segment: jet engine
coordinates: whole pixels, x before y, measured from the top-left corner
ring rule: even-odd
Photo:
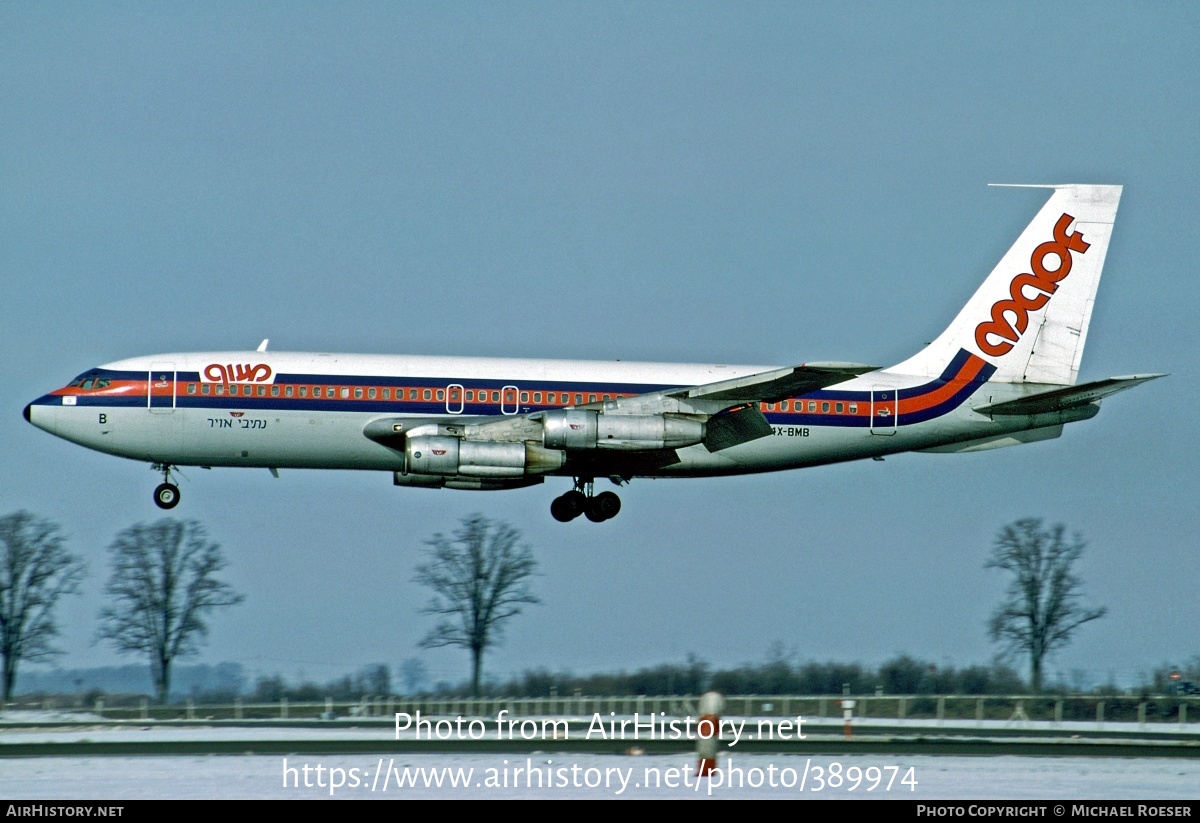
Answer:
[[[681,448],[701,443],[705,436],[705,424],[700,421],[677,415],[638,415],[608,414],[586,409],[559,409],[545,412],[543,418],[543,445],[550,449],[581,450],[607,449],[625,451],[637,451]]]
[[[424,435],[406,438],[405,455],[406,473],[450,477],[501,478],[516,478],[531,474],[541,474],[560,468],[565,462],[565,453],[523,443],[464,440],[458,437],[438,435]]]

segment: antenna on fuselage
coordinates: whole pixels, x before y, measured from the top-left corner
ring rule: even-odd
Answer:
[[[267,350],[269,339],[264,339],[260,344],[257,349],[258,352],[263,352]]]

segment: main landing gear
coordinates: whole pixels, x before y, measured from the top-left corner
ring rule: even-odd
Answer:
[[[575,488],[554,499],[551,505],[551,515],[560,522],[568,522],[583,514],[592,522],[601,522],[617,515],[621,508],[620,498],[614,493],[608,491],[593,495],[594,478],[580,478],[575,481]]]
[[[166,464],[154,464],[152,468],[163,473],[164,482],[158,485],[154,490],[153,497],[155,504],[160,508],[166,510],[174,508],[179,502],[181,497],[179,487],[171,482],[171,466]]]

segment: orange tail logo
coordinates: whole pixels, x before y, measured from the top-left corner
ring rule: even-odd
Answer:
[[[1030,259],[1031,273],[1018,274],[1010,283],[1009,298],[997,301],[991,308],[991,319],[978,325],[975,334],[975,342],[983,353],[993,356],[1000,356],[1009,352],[1028,326],[1028,314],[1045,306],[1058,287],[1058,283],[1069,275],[1073,264],[1071,252],[1086,253],[1091,244],[1085,242],[1081,233],[1077,231],[1067,235],[1066,230],[1076,218],[1064,212],[1054,227],[1054,240],[1045,242],[1035,248]],[[1046,258],[1053,255],[1057,263],[1054,269],[1046,268]],[[990,342],[988,334],[998,337],[1000,342]],[[1035,289],[1031,296],[1025,291],[1026,286]]]

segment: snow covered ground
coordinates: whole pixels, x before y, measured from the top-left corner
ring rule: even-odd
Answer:
[[[452,799],[567,798],[785,798],[995,800],[1133,800],[1196,799],[1200,794],[1200,760],[1083,758],[822,756],[751,755],[723,758],[718,778],[694,778],[695,759],[687,756],[545,755],[480,755],[353,756],[49,757],[0,760],[0,796],[9,799],[398,799],[419,797]]]
[[[1075,757],[738,754],[723,755],[717,778],[696,780],[693,755],[529,754],[469,753],[465,754],[239,755],[48,756],[0,759],[0,797],[7,799],[244,799],[529,798],[797,798],[948,800],[1193,800],[1200,797],[1200,759]],[[256,741],[376,740],[393,735],[391,727],[341,728],[157,726],[131,724],[7,729],[0,721],[0,745],[20,743],[230,740],[245,741],[250,752]],[[11,712],[3,720],[50,723],[64,718],[27,714],[17,719]],[[1106,724],[1106,731],[1134,731],[1137,724]],[[1095,724],[1078,724],[1095,731]]]

